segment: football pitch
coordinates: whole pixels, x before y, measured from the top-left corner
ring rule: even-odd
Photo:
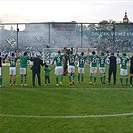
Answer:
[[[29,66],[28,71],[27,80],[28,86],[24,87],[20,87],[20,82],[19,67],[17,67],[18,71],[17,76],[17,82],[18,86],[9,86],[9,67],[3,67],[3,81],[4,87],[0,89],[0,133],[133,133],[133,88],[126,86],[120,86],[119,79],[119,67],[117,73],[117,84],[113,85],[111,80],[111,85],[106,85],[100,84],[99,77],[99,73],[97,76],[97,85],[89,85],[89,67],[86,67],[85,72],[84,83],[80,85],[77,81],[77,70],[75,76],[75,84],[70,86],[68,84],[68,77],[64,76],[63,82],[63,86],[55,87],[55,81],[54,70],[51,71],[51,85],[44,86],[44,74],[43,67],[41,72],[42,82],[42,86],[37,86],[37,77],[36,80],[36,87],[33,87],[31,81],[31,71]],[[108,74],[106,71],[106,78]]]

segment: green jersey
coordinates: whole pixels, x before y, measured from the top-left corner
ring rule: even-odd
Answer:
[[[20,67],[22,68],[26,68],[27,66],[27,61],[31,59],[27,56],[20,56],[18,57],[20,60]]]
[[[99,67],[103,67],[101,68],[105,67],[105,64],[106,56],[98,56],[99,60]]]
[[[75,66],[75,62],[76,54],[74,55],[69,55],[68,58],[68,62],[70,66]]]
[[[123,69],[127,69],[127,62],[130,60],[126,57],[122,56],[121,58],[120,56],[121,64],[121,68]]]
[[[84,68],[85,62],[87,58],[87,56],[83,56],[79,55],[81,56],[77,55],[78,57],[79,62],[79,66],[80,68]]]
[[[88,56],[91,60],[91,67],[97,67],[97,60],[98,56],[96,55],[88,55]]]
[[[54,68],[44,68],[45,72],[45,76],[50,76],[50,71]]]
[[[62,66],[62,60],[64,56],[65,55],[60,55],[60,54],[56,56],[55,55],[54,59],[56,62],[56,66]]]
[[[9,57],[8,59],[10,63],[10,67],[16,67],[16,63],[18,58],[16,57]]]

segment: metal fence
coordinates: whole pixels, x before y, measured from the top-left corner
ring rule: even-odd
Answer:
[[[8,23],[4,24],[4,23],[0,24],[0,51],[8,52],[17,50],[18,49],[21,51],[38,51],[42,52],[44,47],[45,48],[56,48],[61,47],[59,48],[68,47],[74,47],[78,46],[81,48],[98,48],[98,51],[103,52],[107,50],[110,52],[115,52],[118,50],[121,52],[133,52],[133,23],[127,23],[129,24],[121,23],[81,23],[71,22],[67,23],[59,22],[51,22],[49,23]]]

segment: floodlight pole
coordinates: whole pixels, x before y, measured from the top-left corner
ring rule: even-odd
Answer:
[[[113,21],[113,54],[115,51],[115,23]]]
[[[81,49],[83,46],[83,24],[81,22]]]
[[[49,24],[49,41],[48,41],[50,45],[51,40],[50,42],[51,39],[50,32],[50,22]]]

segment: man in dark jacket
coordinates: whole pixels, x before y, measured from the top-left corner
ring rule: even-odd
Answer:
[[[36,55],[38,56],[36,57],[31,58],[31,61],[33,61],[33,66],[31,67],[32,73],[32,83],[34,87],[35,85],[35,77],[37,73],[38,81],[38,85],[41,85],[41,79],[40,75],[41,71],[41,66],[45,65],[45,63],[42,63],[44,62],[40,59],[40,55]]]
[[[110,86],[111,76],[113,72],[114,84],[115,86],[116,82],[116,73],[117,69],[116,56],[115,58],[114,53],[111,53],[111,56],[109,58],[109,63],[110,61],[109,68],[108,79],[108,83]]]

